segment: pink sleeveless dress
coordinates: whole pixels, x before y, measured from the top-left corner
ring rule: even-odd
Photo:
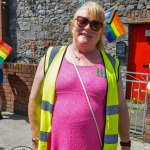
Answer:
[[[69,62],[66,58],[64,58],[56,81],[56,102],[54,108],[52,122],[52,128],[51,135],[49,138],[50,145],[49,150],[102,150],[99,140],[97,130],[86,97],[73,64]],[[79,72],[91,103],[98,125],[102,141],[103,139],[104,130],[105,116],[105,99],[107,87],[107,81],[105,76],[101,73],[97,76],[97,69],[101,70],[101,71],[105,69],[102,60],[101,62],[92,66],[77,66]]]

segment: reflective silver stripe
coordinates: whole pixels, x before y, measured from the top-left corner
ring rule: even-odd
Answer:
[[[53,111],[54,105],[53,105],[48,102],[44,100],[42,100],[42,109],[46,111],[49,111],[51,114]]]
[[[111,106],[106,106],[106,115],[111,115],[120,113],[119,112],[119,106],[118,105],[115,105]]]
[[[104,138],[104,143],[107,144],[114,144],[118,142],[118,134],[113,134],[115,135],[105,135]]]
[[[50,132],[46,132],[40,131],[40,141],[47,142],[48,141],[49,133]]]

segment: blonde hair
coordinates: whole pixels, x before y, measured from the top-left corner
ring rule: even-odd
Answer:
[[[104,25],[105,23],[105,16],[103,8],[97,3],[95,2],[89,1],[87,2],[86,2],[83,6],[78,9],[77,10],[74,16],[72,22],[71,20],[71,25],[72,27],[73,23],[76,19],[78,15],[78,12],[82,10],[83,9],[87,10],[90,14],[92,20],[93,19],[99,21],[103,23],[102,31],[102,35],[105,33]],[[100,38],[97,44],[96,43],[96,48],[100,50],[104,50],[104,46],[102,41],[102,37],[101,35]]]

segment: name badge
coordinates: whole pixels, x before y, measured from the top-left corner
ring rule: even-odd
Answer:
[[[97,76],[106,78],[106,71],[107,70],[103,69],[96,68],[96,74]]]

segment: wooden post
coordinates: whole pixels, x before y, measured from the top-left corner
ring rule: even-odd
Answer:
[[[2,4],[1,0],[0,1],[0,39],[2,39]]]

